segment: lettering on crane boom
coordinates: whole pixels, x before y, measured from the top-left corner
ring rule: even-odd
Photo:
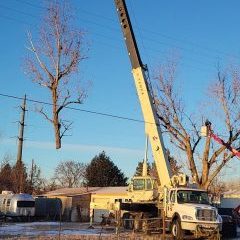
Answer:
[[[139,76],[138,79],[137,83],[138,83],[141,94],[142,95],[144,95],[144,90],[142,84],[141,79]]]

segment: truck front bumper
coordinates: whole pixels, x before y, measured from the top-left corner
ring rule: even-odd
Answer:
[[[210,234],[219,233],[220,230],[221,232],[222,225],[219,223],[211,223],[193,222],[186,222],[182,221],[181,224],[182,229],[184,230],[188,230],[194,233],[199,236],[208,236]]]

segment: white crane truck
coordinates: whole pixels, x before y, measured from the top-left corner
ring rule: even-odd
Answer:
[[[128,199],[121,201],[119,209],[123,211],[123,225],[127,228],[144,229],[148,229],[149,225],[153,225],[154,219],[164,218],[164,225],[162,220],[163,227],[172,233],[173,239],[183,239],[185,232],[192,233],[195,238],[200,237],[218,239],[222,224],[222,220],[217,211],[217,209],[211,206],[208,200],[208,195],[206,191],[195,187],[189,187],[188,177],[185,174],[173,175],[164,145],[156,108],[154,104],[154,98],[149,78],[147,66],[142,63],[126,6],[125,0],[114,0],[125,41],[132,68],[132,72],[134,79],[145,123],[145,131],[150,143],[155,164],[160,184],[159,185],[157,180],[148,175],[146,169],[146,160],[143,166],[143,176],[133,177],[128,189]],[[101,208],[114,209],[114,205],[98,206],[91,202],[91,208]],[[129,219],[135,219],[135,221],[129,221]],[[147,219],[145,222],[140,220]]]
[[[183,174],[173,176],[164,145],[157,113],[154,103],[154,98],[151,86],[148,77],[148,71],[146,66],[142,63],[126,6],[125,0],[114,0],[125,41],[132,67],[132,71],[145,123],[145,132],[149,139],[156,168],[160,182],[160,186],[157,186],[157,181],[146,174],[146,169],[143,173],[142,177],[134,177],[129,187],[129,202],[121,204],[121,208],[129,211],[129,216],[133,215],[133,217],[139,216],[139,213],[143,213],[142,216],[157,217],[163,210],[167,224],[165,225],[171,230],[172,234],[175,239],[182,239],[185,229],[193,233],[197,237],[218,237],[222,222],[221,217],[217,214],[217,209],[211,206],[208,200],[208,195],[206,191],[200,189],[188,187],[188,177]]]

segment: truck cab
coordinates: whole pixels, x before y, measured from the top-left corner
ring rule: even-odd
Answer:
[[[157,184],[156,179],[150,176],[137,176],[133,177],[130,184],[129,185],[128,192],[128,196],[131,200],[133,202],[152,202],[157,199],[158,195]]]
[[[208,194],[205,190],[201,190],[192,188],[173,188],[169,190],[165,208],[166,210],[166,216],[169,222],[171,222],[170,226],[173,236],[180,237],[183,231],[187,230],[193,233],[197,236],[210,236],[213,232],[217,232],[221,231],[222,219],[218,213],[216,208],[211,206],[209,201]]]

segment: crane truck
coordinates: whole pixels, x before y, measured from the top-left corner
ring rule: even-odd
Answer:
[[[145,132],[150,143],[159,181],[148,175],[146,169],[146,156],[143,166],[143,172],[142,176],[133,177],[128,188],[128,197],[118,202],[118,207],[114,204],[106,204],[99,206],[93,202],[90,203],[90,212],[94,209],[103,209],[114,210],[118,209],[122,211],[123,225],[127,228],[133,228],[137,230],[141,228],[146,230],[149,229],[149,225],[153,225],[154,219],[164,219],[162,222],[162,229],[170,231],[174,239],[182,239],[186,231],[193,234],[196,237],[213,238],[218,239],[222,224],[222,220],[217,211],[217,209],[211,206],[208,200],[208,195],[206,191],[189,185],[189,179],[185,174],[173,175],[164,144],[156,109],[152,88],[149,80],[149,76],[147,66],[143,64],[141,59],[127,9],[125,0],[114,0],[118,16],[131,64],[133,76],[145,123]],[[151,221],[145,221],[145,224],[138,224],[140,219],[148,219]],[[128,220],[133,218],[133,222]]]
[[[157,186],[157,181],[151,177],[143,169],[143,175],[139,177],[133,177],[128,191],[129,195],[129,201],[121,204],[121,209],[129,211],[127,215],[136,218],[140,216],[150,218],[152,218],[164,215],[166,222],[166,226],[171,232],[174,239],[182,239],[185,230],[191,232],[197,237],[218,237],[222,222],[221,218],[218,214],[217,209],[211,206],[208,200],[208,196],[207,192],[196,187],[190,187],[189,179],[185,174],[173,175],[164,144],[156,109],[152,88],[149,79],[148,68],[142,62],[132,27],[125,0],[115,0],[115,4],[119,20],[125,41],[132,68],[132,72],[144,119],[145,125],[145,131],[151,146],[153,157],[160,182],[160,186]],[[145,169],[146,169],[146,160],[145,162]]]

